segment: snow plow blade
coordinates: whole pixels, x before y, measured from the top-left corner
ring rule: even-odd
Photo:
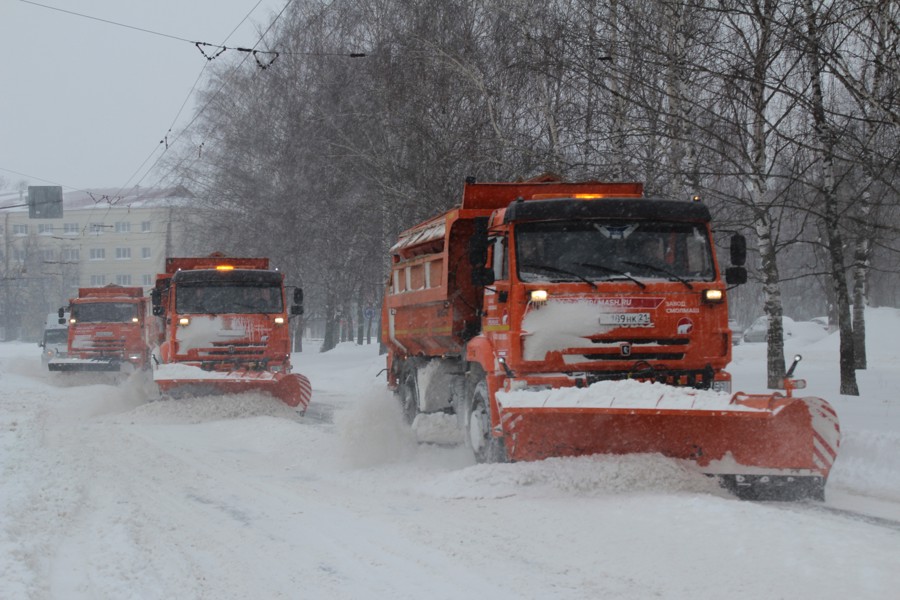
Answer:
[[[97,360],[75,359],[59,359],[50,361],[47,366],[49,371],[64,372],[118,372],[122,370],[122,362],[118,360]]]
[[[505,435],[507,455],[511,460],[530,461],[550,457],[604,454],[658,453],[668,457],[692,461],[701,472],[718,477],[722,485],[740,497],[750,499],[794,500],[805,498],[820,499],[824,497],[824,486],[836,456],[840,435],[836,413],[826,401],[813,397],[787,397],[777,393],[769,395],[723,394],[701,391],[665,390],[666,386],[633,382],[615,382],[621,384],[653,386],[653,398],[637,402],[620,397],[635,398],[630,392],[602,394],[605,406],[597,406],[595,393],[589,406],[579,406],[577,393],[592,390],[565,390],[558,401],[551,395],[539,406],[532,400],[516,400],[518,392],[498,394],[502,429]]]
[[[311,399],[311,384],[305,376],[296,373],[286,374],[247,370],[223,372],[219,371],[205,371],[197,367],[182,365],[172,365],[171,370],[162,366],[154,371],[154,380],[162,393],[173,398],[181,398],[194,396],[254,392],[266,393],[293,407],[304,413]]]

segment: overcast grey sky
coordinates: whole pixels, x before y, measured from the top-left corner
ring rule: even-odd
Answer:
[[[130,186],[142,177],[161,152],[159,146],[208,60],[191,43],[74,15],[15,0],[0,0],[0,171],[0,181],[10,187],[23,180],[32,185],[63,185],[65,190]],[[33,0],[39,4],[184,39],[236,47],[253,47],[272,18],[289,0]],[[177,131],[192,119],[195,105],[193,95],[172,130]],[[241,59],[244,54],[227,51],[220,59]],[[148,186],[157,182],[152,174],[140,183]],[[249,13],[250,17],[232,34]]]

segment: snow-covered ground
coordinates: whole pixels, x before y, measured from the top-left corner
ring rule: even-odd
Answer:
[[[324,355],[311,350],[295,357],[297,368],[314,384],[313,404],[304,418],[272,399],[252,395],[156,402],[152,384],[134,377],[117,385],[67,374],[43,372],[36,344],[0,343],[0,599],[203,599],[258,598],[351,599],[532,599],[890,599],[900,597],[900,397],[900,310],[869,310],[869,370],[859,372],[861,397],[838,397],[837,336],[803,330],[789,341],[785,352],[804,354],[797,374],[808,379],[806,394],[828,398],[842,419],[843,443],[828,486],[826,505],[741,502],[720,491],[712,481],[658,456],[557,458],[537,463],[476,465],[464,446],[418,444],[385,387],[377,347],[346,344]],[[765,389],[765,344],[735,346],[735,391],[760,392]]]

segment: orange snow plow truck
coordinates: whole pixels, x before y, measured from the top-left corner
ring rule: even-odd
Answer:
[[[461,205],[403,232],[391,250],[391,274],[383,304],[382,337],[387,347],[387,378],[411,423],[418,413],[455,413],[478,462],[538,460],[548,457],[599,454],[654,453],[690,461],[740,497],[766,499],[821,498],[840,441],[836,412],[821,398],[792,396],[804,382],[791,379],[797,361],[790,367],[783,394],[731,394],[731,377],[725,369],[732,356],[725,286],[746,282],[746,240],[740,235],[731,236],[731,266],[723,272],[716,261],[708,208],[700,202],[644,198],[642,184],[585,182],[467,183]]]
[[[89,288],[79,288],[78,297],[69,299],[69,306],[58,309],[59,323],[64,324],[68,314],[68,351],[65,357],[58,356],[48,360],[48,370],[53,371],[73,372],[80,371],[119,371],[148,368],[149,360],[147,300],[141,287],[125,287],[111,284],[103,287]]]
[[[204,258],[166,258],[165,273],[158,275],[151,297],[153,315],[157,316],[155,341],[157,345],[153,352],[153,378],[162,393],[171,397],[179,397],[225,393],[262,392],[274,396],[290,406],[305,411],[311,399],[311,384],[305,376],[292,372],[289,316],[302,314],[302,290],[294,289],[293,302],[288,311],[282,272],[270,269],[267,258],[229,258],[216,254]]]

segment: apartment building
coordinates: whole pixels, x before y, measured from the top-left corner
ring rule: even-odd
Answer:
[[[50,219],[29,218],[29,210],[5,193],[0,205],[0,243],[2,278],[0,293],[4,308],[4,329],[16,323],[15,314],[30,321],[35,319],[34,311],[41,317],[76,294],[78,287],[93,287],[111,284],[143,287],[146,291],[153,285],[156,274],[162,270],[165,257],[177,251],[184,236],[191,198],[184,188],[136,189],[126,193],[116,190],[97,190],[70,192],[63,194],[63,217]]]

